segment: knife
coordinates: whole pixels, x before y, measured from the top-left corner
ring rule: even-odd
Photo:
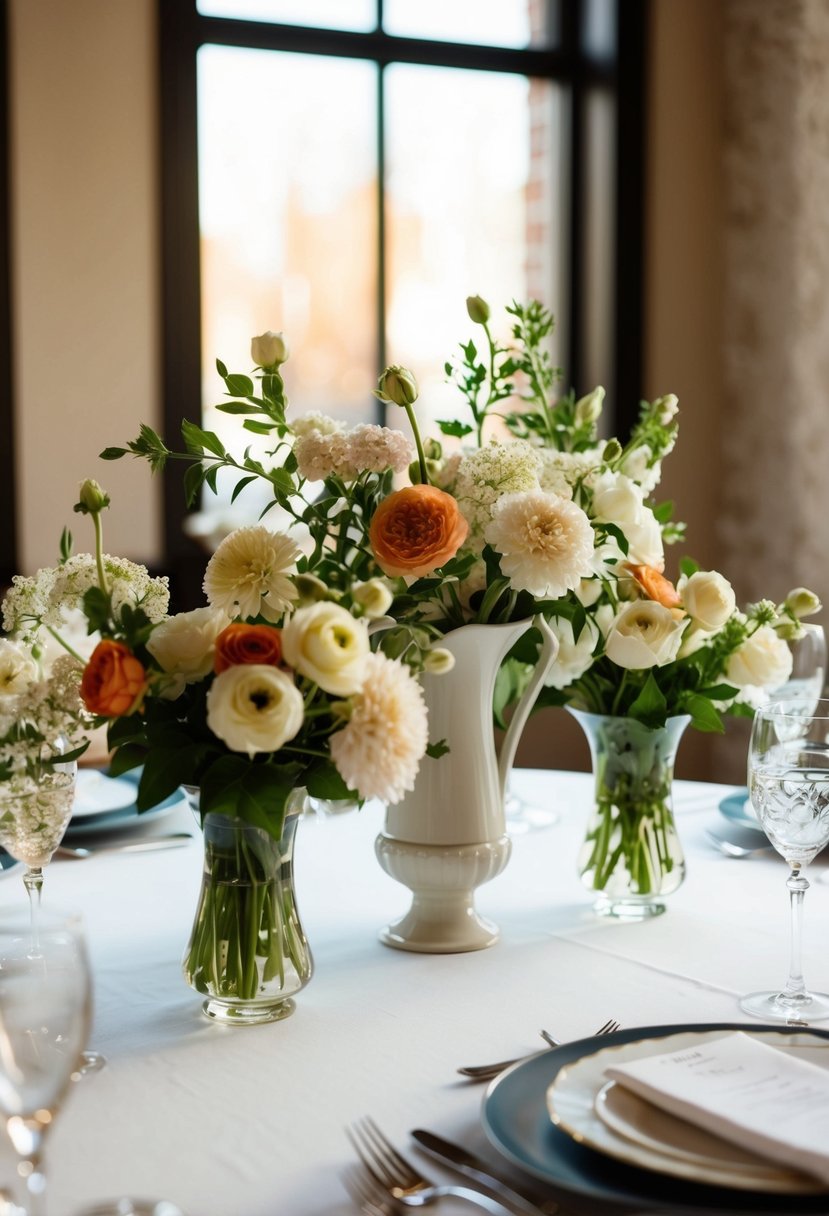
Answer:
[[[545,1206],[543,1210],[515,1191],[491,1166],[463,1147],[446,1140],[427,1130],[415,1129],[409,1133],[427,1153],[464,1176],[473,1180],[489,1190],[500,1199],[511,1206],[517,1216],[549,1216],[558,1209],[558,1205]]]

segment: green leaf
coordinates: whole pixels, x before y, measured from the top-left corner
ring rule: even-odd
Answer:
[[[113,461],[118,459],[127,454],[127,449],[118,447],[108,447],[99,453],[99,458],[108,461]]]
[[[252,394],[254,390],[254,383],[248,376],[241,374],[230,374],[223,377],[230,395],[238,397],[246,397]]]
[[[96,631],[105,632],[110,619],[110,598],[99,586],[94,586],[87,589],[83,598],[83,608],[87,621],[87,627],[89,635]]]
[[[662,524],[669,522],[672,518],[675,505],[673,501],[668,500],[653,507],[653,513],[658,522]]]
[[[332,762],[318,761],[311,765],[304,775],[303,780],[310,796],[329,801],[337,801],[354,800],[355,794],[347,785]]]
[[[189,451],[199,454],[204,450],[220,457],[226,457],[226,449],[217,435],[198,426],[185,418],[182,423],[182,435]]]
[[[147,756],[147,748],[137,743],[127,743],[117,748],[109,764],[108,772],[110,777],[117,777],[144,764]]]
[[[711,702],[705,697],[695,693],[687,699],[686,707],[692,718],[692,726],[700,731],[712,733],[724,733],[724,727],[721,717]]]
[[[667,717],[667,702],[651,671],[639,694],[630,706],[626,713],[649,727],[654,728],[664,725]]]
[[[273,431],[273,424],[258,421],[247,418],[243,425],[244,429],[255,434],[268,435]]]
[[[461,438],[473,432],[474,428],[470,425],[457,420],[440,420],[437,424],[442,434],[459,438]]]
[[[261,409],[257,406],[242,402],[229,402],[225,403],[220,403],[215,406],[217,410],[230,415],[256,414],[261,413]]]
[[[235,501],[238,496],[247,485],[257,480],[256,475],[251,475],[240,479],[235,486],[231,496],[231,503],[235,502]]]
[[[187,468],[184,474],[183,481],[185,500],[188,506],[193,506],[197,503],[205,474],[200,464],[194,463]]]
[[[65,526],[61,534],[59,545],[60,562],[62,564],[66,562],[72,554],[73,542],[72,534]]]
[[[266,764],[256,764],[237,756],[224,756],[209,767],[202,776],[200,807],[202,814],[214,811],[238,817],[265,830],[279,840],[284,821],[287,798],[295,787],[294,782],[284,775],[284,769]]]
[[[139,784],[136,805],[139,813],[149,810],[174,794],[182,783],[190,784],[187,771],[183,771],[183,761],[182,749],[178,747],[171,748],[155,747],[146,752],[143,770]]]
[[[276,489],[281,490],[284,494],[293,495],[296,491],[296,487],[293,479],[290,474],[282,468],[277,467],[271,473],[269,479]]]
[[[226,365],[222,361],[217,358],[215,362],[217,370],[220,376],[224,379],[228,374]]]
[[[693,559],[686,556],[681,559],[679,563],[680,572],[688,578],[689,578],[700,569],[698,563]]]
[[[439,759],[444,755],[450,752],[450,748],[445,739],[432,743],[428,743],[426,750],[426,755],[433,759]]]

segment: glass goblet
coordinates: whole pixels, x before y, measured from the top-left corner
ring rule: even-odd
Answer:
[[[786,683],[768,692],[769,704],[783,706],[786,714],[810,716],[813,712],[817,701],[822,697],[827,667],[827,643],[823,626],[816,624],[801,625],[802,635],[790,643],[792,658],[792,672]]]
[[[791,930],[789,975],[784,989],[751,993],[740,1000],[740,1007],[751,1015],[771,1021],[808,1022],[829,1018],[829,995],[807,990],[802,971],[802,911],[804,896],[810,885],[802,871],[829,842],[829,700],[817,699],[810,714],[785,712],[786,705],[769,705],[756,711],[749,746],[748,769],[749,795],[759,821],[770,841],[791,868],[787,883],[790,899]]]
[[[25,1180],[27,1216],[42,1216],[46,1183],[42,1159],[44,1137],[68,1088],[89,1031],[91,1016],[91,978],[81,921],[78,916],[46,912],[39,917],[35,927],[23,914],[4,915],[0,924],[0,1114],[18,1158],[18,1174]]]
[[[0,843],[10,855],[25,864],[23,881],[29,896],[31,918],[34,927],[39,913],[44,868],[50,861],[62,839],[73,810],[77,764],[58,762],[48,767],[39,780],[13,779],[0,784]]]

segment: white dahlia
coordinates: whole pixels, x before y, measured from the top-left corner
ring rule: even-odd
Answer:
[[[292,539],[284,534],[272,532],[262,525],[240,528],[228,535],[217,548],[206,568],[203,589],[211,606],[230,617],[251,618],[261,615],[268,621],[277,621],[297,598],[296,588],[288,575],[296,570],[296,561],[301,551]]]
[[[516,591],[525,590],[538,597],[557,598],[579,587],[581,580],[592,573],[594,533],[587,515],[574,502],[539,490],[505,495],[495,504],[492,521],[485,531],[485,539],[501,556],[501,568]]]

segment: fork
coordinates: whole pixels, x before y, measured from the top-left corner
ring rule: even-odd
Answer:
[[[507,1068],[529,1057],[521,1056],[516,1058],[490,1064],[460,1067],[457,1072],[468,1079],[479,1082],[492,1080]],[[612,1033],[620,1029],[620,1024],[614,1020],[608,1020],[595,1032],[595,1036],[599,1036]],[[560,1042],[543,1029],[540,1034],[551,1048],[561,1046]]]
[[[463,1200],[494,1216],[514,1216],[513,1212],[503,1204],[479,1191],[463,1186],[436,1184],[425,1176],[406,1158],[400,1154],[372,1120],[366,1117],[347,1129],[347,1134],[364,1168],[364,1172],[358,1176],[352,1176],[353,1190],[368,1216],[392,1216],[403,1205],[407,1207],[429,1206],[441,1198],[452,1196]]]

